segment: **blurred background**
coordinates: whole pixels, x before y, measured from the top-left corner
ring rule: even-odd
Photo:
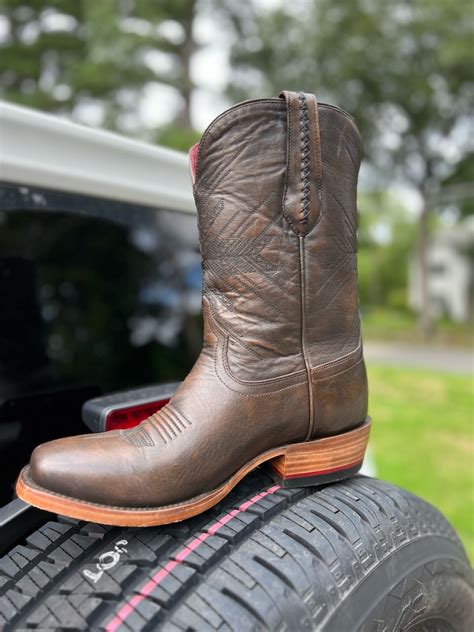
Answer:
[[[443,510],[455,525],[474,559],[474,477],[472,363],[474,296],[474,81],[473,72],[474,10],[471,0],[351,0],[220,0],[0,0],[0,81],[3,100],[52,113],[80,123],[180,150],[188,150],[215,116],[239,99],[277,95],[283,88],[315,92],[320,100],[336,104],[354,115],[365,142],[365,158],[360,177],[359,267],[361,308],[370,379],[371,411],[374,421],[372,445],[377,475],[414,491]],[[111,284],[89,289],[88,313],[95,329],[102,332],[102,348],[96,351],[102,362],[102,388],[123,386],[118,374],[128,371],[130,358],[122,353],[119,368],[111,351],[126,340],[141,351],[134,358],[136,384],[150,378],[144,366],[152,366],[154,380],[182,376],[199,346],[199,327],[173,324],[183,319],[183,304],[175,300],[178,267],[195,311],[200,280],[195,249],[187,247],[185,261],[177,262],[172,235],[155,244],[145,223],[135,228],[131,239],[146,253],[160,247],[160,262],[166,257],[166,293],[150,283],[141,292],[149,306],[160,293],[159,318],[141,312],[132,325],[116,316],[113,342],[107,348],[110,320],[103,308],[103,297]],[[56,331],[47,344],[50,356],[56,356],[65,376],[71,335],[87,342],[87,324],[71,333],[77,279],[59,286],[62,263],[58,239],[66,252],[84,228],[81,219],[56,218],[41,246],[42,257],[48,257],[48,283],[41,288],[43,318],[53,320],[55,290],[63,297]],[[121,274],[122,296],[135,287],[132,277],[146,277],[145,257],[135,252],[117,261],[112,254],[126,245],[119,230],[89,247],[84,259],[109,253],[110,274]],[[33,216],[27,225],[6,215],[0,223],[0,253],[9,255],[13,244],[41,242],[44,229]],[[179,360],[182,344],[171,345],[180,326],[184,330],[190,360]],[[73,353],[76,367],[91,365],[85,347]],[[9,261],[19,275],[32,280],[28,272]]]

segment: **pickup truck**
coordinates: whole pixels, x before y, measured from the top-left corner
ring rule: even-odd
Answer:
[[[201,274],[195,213],[185,155],[76,124],[6,103],[0,105],[0,461],[0,630],[75,630],[252,631],[399,632],[471,632],[474,628],[471,568],[459,539],[445,518],[434,507],[389,483],[375,479],[369,463],[355,478],[318,488],[281,489],[261,470],[249,475],[224,501],[204,514],[178,524],[142,529],[107,527],[40,512],[14,497],[15,478],[37,444],[57,437],[133,426],[165,403],[193,363],[201,345]]]

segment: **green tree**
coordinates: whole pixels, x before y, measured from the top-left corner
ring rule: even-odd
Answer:
[[[103,107],[104,115],[101,125],[113,129],[135,128],[140,134],[140,123],[137,119],[137,104],[146,87],[152,83],[166,84],[176,89],[182,99],[182,105],[176,114],[176,121],[185,129],[191,129],[190,107],[193,87],[190,74],[191,60],[198,47],[192,31],[196,10],[196,0],[161,0],[157,2],[108,0],[36,0],[30,3],[23,0],[2,0],[0,4],[4,36],[0,39],[0,84],[2,88],[2,97],[13,102],[52,112],[74,114],[81,105],[91,102]]]
[[[408,276],[408,263],[415,241],[415,223],[413,217],[396,197],[384,191],[378,191],[359,195],[359,228],[358,232],[359,248],[358,264],[359,270],[359,289],[361,308],[383,305],[396,310],[407,310],[406,291]],[[384,212],[379,212],[382,207]]]
[[[398,179],[410,185],[418,192],[421,202],[418,226],[418,249],[423,281],[423,308],[419,324],[424,334],[432,330],[427,278],[427,247],[433,194],[468,153],[473,120],[474,83],[472,73],[472,6],[470,0],[430,0],[381,2],[377,0],[315,0],[303,2],[297,1],[272,11],[258,13],[253,20],[241,20],[238,25],[240,33],[232,54],[234,73],[229,91],[235,96],[253,96],[263,90],[273,94],[282,88],[315,91],[321,97],[340,104],[354,115],[365,139],[365,153],[379,179]]]
[[[455,169],[441,184],[440,190],[437,195],[433,196],[433,202],[442,208],[447,206],[451,209],[455,210],[458,220],[474,214],[474,152],[468,154],[461,160],[457,164]]]
[[[80,3],[69,0],[54,3],[42,2],[28,3],[22,0],[2,0],[0,5],[2,32],[0,47],[0,82],[3,98],[14,102],[47,110],[70,107],[74,98],[71,89],[71,82],[68,77],[68,67],[73,66],[84,54],[83,38],[80,34]],[[53,28],[51,21],[58,17],[60,21]],[[60,3],[63,7],[59,10]]]

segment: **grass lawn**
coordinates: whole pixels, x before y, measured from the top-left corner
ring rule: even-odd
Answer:
[[[415,314],[405,311],[389,309],[384,307],[362,307],[362,322],[363,336],[365,340],[375,340],[387,342],[414,342],[419,343],[424,342],[421,338]],[[474,343],[472,323],[456,323],[442,319],[435,322],[433,335],[430,344],[454,346],[469,347]]]
[[[368,367],[370,395],[370,411],[373,421],[371,444],[378,477],[394,483],[420,496],[441,510],[455,527],[467,550],[470,559],[474,561],[474,437],[473,384],[470,376],[456,375],[432,371],[400,367],[387,367],[373,364]]]

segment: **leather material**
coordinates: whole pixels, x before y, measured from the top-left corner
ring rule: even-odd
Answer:
[[[283,210],[288,221],[296,232],[303,235],[311,230],[319,218],[321,211],[322,170],[321,145],[318,106],[315,95],[283,91],[280,96],[285,99],[287,108],[287,160],[285,192],[283,202]]]
[[[178,503],[217,488],[251,459],[278,446],[342,432],[363,422],[367,414],[367,383],[362,354],[357,296],[356,245],[356,184],[362,152],[360,137],[351,118],[337,108],[317,103],[315,96],[284,92],[282,98],[246,102],[229,109],[208,127],[198,147],[194,192],[197,207],[204,278],[203,293],[204,347],[192,370],[168,405],[135,429],[58,440],[37,448],[32,457],[29,475],[39,485],[57,493],[92,502],[121,507],[156,507]]]
[[[368,404],[368,388],[366,370],[361,346],[344,358],[312,369],[312,387],[314,400],[316,404],[315,411],[314,428],[312,434],[313,439],[337,434],[355,427],[358,424],[347,422],[351,419],[356,420],[364,419],[367,414]]]

